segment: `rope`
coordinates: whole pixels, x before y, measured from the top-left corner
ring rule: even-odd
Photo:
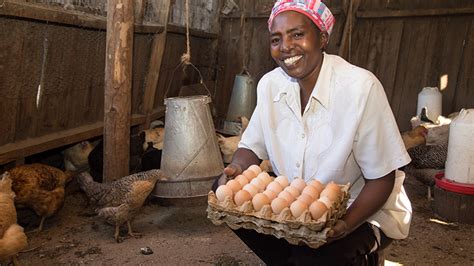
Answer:
[[[186,26],[186,42],[187,48],[186,53],[184,53],[181,57],[181,62],[185,65],[189,65],[191,62],[190,40],[189,33],[189,0],[186,0],[185,3],[185,8],[186,22],[185,20]]]

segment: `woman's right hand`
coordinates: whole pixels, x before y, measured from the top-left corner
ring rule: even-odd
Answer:
[[[231,163],[226,167],[224,168],[223,173],[219,178],[217,181],[217,186],[213,187],[214,192],[220,185],[223,185],[227,183],[227,180],[235,178],[238,175],[242,173],[242,170],[240,166],[236,164]]]

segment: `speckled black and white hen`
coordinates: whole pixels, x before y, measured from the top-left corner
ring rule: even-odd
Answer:
[[[82,189],[86,194],[92,203],[97,205],[96,213],[109,223],[115,225],[115,239],[119,243],[119,227],[123,224],[127,223],[129,236],[134,236],[130,222],[136,215],[146,199],[153,189],[157,181],[166,179],[165,174],[160,170],[155,169],[137,173],[119,179],[109,183],[99,183],[94,181],[90,174],[86,172],[79,174],[78,181]]]

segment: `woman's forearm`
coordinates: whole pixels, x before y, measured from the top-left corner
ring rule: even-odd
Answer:
[[[358,196],[348,209],[342,220],[346,223],[349,230],[350,231],[354,230],[363,223],[371,216],[381,209],[390,195],[393,189],[395,178],[395,171],[392,172],[383,177],[377,179],[365,180],[366,181],[365,185]]]

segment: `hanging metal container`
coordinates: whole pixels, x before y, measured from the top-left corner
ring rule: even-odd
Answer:
[[[249,74],[245,71],[244,73],[236,75],[232,91],[231,98],[226,118],[227,121],[238,121],[238,117],[243,116],[250,118],[255,108],[256,104],[256,89],[255,82]]]
[[[169,180],[157,183],[154,192],[154,196],[165,198],[185,198],[203,196],[207,195],[213,183],[218,176],[222,174],[224,168],[220,151],[218,145],[209,105],[211,98],[206,95],[197,95],[199,96],[174,97],[165,99],[166,110],[165,119],[165,134],[161,165],[161,169],[169,176]]]

